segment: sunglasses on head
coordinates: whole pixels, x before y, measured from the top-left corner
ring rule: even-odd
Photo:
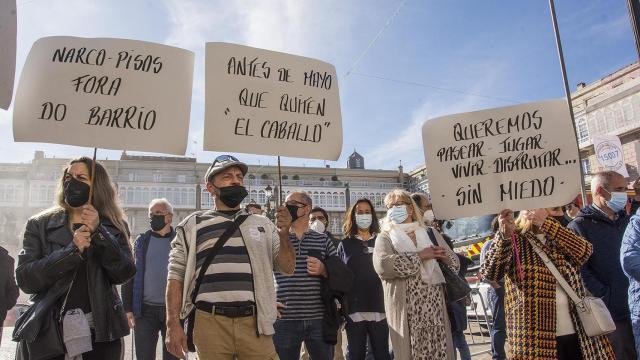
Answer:
[[[218,163],[233,162],[239,162],[239,160],[233,156],[231,155],[220,155],[214,159],[212,166],[214,166]]]

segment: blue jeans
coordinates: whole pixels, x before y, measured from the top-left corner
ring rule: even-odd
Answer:
[[[454,346],[458,351],[461,360],[471,360],[471,356],[468,344],[467,344],[464,332],[461,330],[457,331],[452,331],[452,337]],[[457,353],[454,353],[454,359],[457,359]]]
[[[640,358],[640,318],[634,318],[632,315],[631,321],[632,325],[632,329],[634,337],[635,347],[638,358]]]
[[[156,360],[156,350],[159,334],[161,335],[163,353],[162,360],[177,360],[176,357],[169,353],[164,343],[166,332],[166,310],[165,306],[155,306],[144,304],[142,306],[142,316],[136,319],[134,334],[136,358],[139,360]]]
[[[302,342],[304,341],[311,360],[332,360],[333,356],[333,346],[324,341],[322,329],[322,319],[315,320],[276,320],[274,325],[275,331],[273,339],[276,350],[281,360],[299,360]]]
[[[504,348],[506,340],[506,326],[504,308],[504,301],[505,291],[503,286],[497,289],[490,288],[488,292],[492,312],[493,322],[491,333],[493,360],[506,360],[506,354]]]

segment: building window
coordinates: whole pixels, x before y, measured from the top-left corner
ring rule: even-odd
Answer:
[[[158,173],[157,173],[153,175],[154,182],[162,182],[162,175]]]
[[[591,172],[591,168],[589,159],[583,159],[581,160],[582,164],[583,170],[585,174],[590,174]]]
[[[286,175],[282,175],[282,179],[284,180],[288,180],[288,176]]]
[[[129,173],[128,175],[129,181],[135,181],[135,174],[133,173]]]
[[[295,180],[300,180],[300,179],[299,175],[293,175],[292,179]]]
[[[185,183],[186,181],[186,176],[182,174],[180,175],[178,175],[178,182],[181,183]]]
[[[578,120],[577,131],[578,129],[578,141],[579,143],[583,143],[589,140],[589,135],[586,118],[582,118]]]

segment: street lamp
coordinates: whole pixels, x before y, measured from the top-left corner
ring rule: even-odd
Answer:
[[[267,185],[267,186],[264,190],[266,198],[266,205],[265,203],[266,210],[266,214],[265,214],[269,219],[273,221],[275,217],[274,216],[275,209],[272,209],[271,204],[273,197],[273,191],[274,189],[269,185]]]

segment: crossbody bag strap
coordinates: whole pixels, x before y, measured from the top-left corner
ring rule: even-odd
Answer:
[[[207,255],[200,269],[192,294],[192,304],[195,305],[195,301],[198,294],[199,288],[207,269],[219,251],[224,245],[227,241],[246,219],[250,215],[240,215],[232,222],[231,222],[222,235],[218,239]]]
[[[78,269],[76,268],[71,282],[68,289],[67,288],[66,294],[64,298],[63,302],[61,306],[60,313],[60,318],[61,320],[64,316],[64,313],[66,309],[66,306],[69,295],[73,285],[78,272]]]
[[[544,263],[554,276],[560,285],[576,305],[581,304],[582,300],[575,292],[568,283],[562,275],[557,268],[552,262],[544,251],[539,247],[529,238],[527,239],[535,251],[540,257]]]

